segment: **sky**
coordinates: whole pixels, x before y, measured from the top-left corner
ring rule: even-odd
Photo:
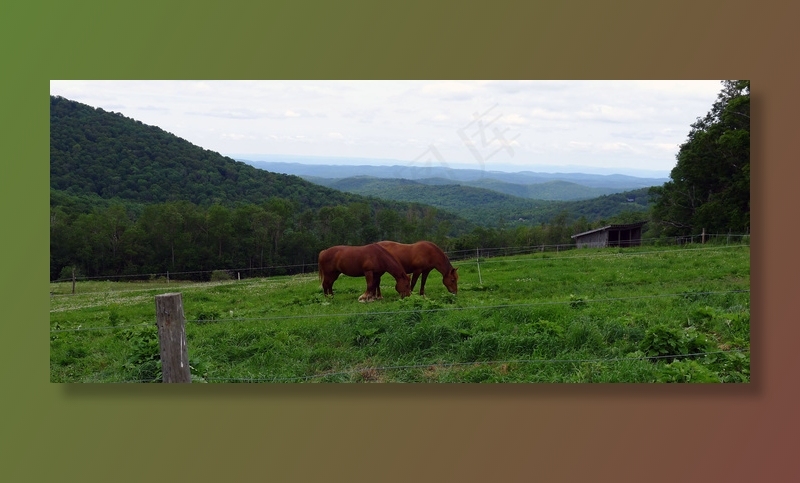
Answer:
[[[574,172],[614,172],[622,174],[667,176],[675,164],[680,144],[686,142],[692,123],[709,112],[722,87],[720,80],[670,80],[666,81],[510,80],[353,81],[341,80],[185,81],[51,80],[50,93],[159,127],[196,145],[236,159],[275,160],[275,155],[306,163],[435,166],[505,171]]]

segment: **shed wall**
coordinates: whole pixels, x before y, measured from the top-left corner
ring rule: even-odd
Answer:
[[[608,231],[604,230],[598,232],[592,233],[576,238],[577,247],[580,248],[589,247],[594,248],[598,248],[607,246],[608,242]]]

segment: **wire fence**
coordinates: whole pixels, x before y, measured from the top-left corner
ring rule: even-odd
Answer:
[[[270,383],[306,381],[325,378],[377,372],[398,371],[435,368],[444,369],[461,367],[490,366],[505,364],[509,365],[516,364],[601,364],[621,362],[648,361],[663,359],[680,359],[731,353],[749,353],[750,349],[733,349],[722,351],[698,352],[687,354],[665,355],[631,357],[576,359],[516,359],[487,361],[428,363],[405,365],[381,366],[366,366],[340,371],[331,371],[305,376],[277,378],[239,378],[205,377],[204,379],[209,382],[216,381],[230,383]],[[140,382],[154,382],[152,381],[136,381]]]
[[[635,296],[595,299],[581,298],[580,302],[575,300],[534,302],[515,304],[482,305],[458,307],[442,307],[422,309],[386,311],[369,311],[292,315],[261,317],[198,319],[187,320],[187,323],[194,324],[249,322],[261,322],[302,319],[335,318],[346,318],[359,316],[398,315],[417,313],[451,312],[460,311],[508,309],[513,308],[527,308],[539,306],[558,305],[573,305],[577,303],[602,303],[620,302],[661,298],[686,297],[688,293],[670,293]],[[141,327],[154,326],[154,323],[146,323],[119,325],[114,326],[62,328],[51,329],[50,333],[59,333],[104,330],[114,330],[133,327]],[[691,292],[691,296],[696,297],[700,296],[750,293],[749,288],[740,290]]]
[[[484,360],[461,362],[431,362],[415,364],[371,366],[360,366],[338,371],[329,371],[303,376],[281,377],[228,377],[204,376],[199,378],[197,382],[242,383],[279,383],[302,382],[330,378],[346,377],[358,374],[365,375],[365,379],[374,379],[376,373],[422,369],[445,369],[462,367],[495,366],[500,364],[517,365],[544,364],[610,364],[622,362],[666,360],[675,360],[733,353],[750,353],[748,348],[676,354],[647,356],[579,359],[570,358]],[[376,311],[265,317],[200,320],[187,320],[189,324],[256,322],[312,318],[336,318],[366,316],[477,310],[492,310],[514,308],[528,308],[537,306],[574,304],[576,301],[549,301],[543,302],[516,304],[501,304],[490,306],[447,307],[394,311]],[[155,322],[112,326],[62,329],[51,329],[50,334],[136,328],[153,328]],[[686,296],[685,293],[638,296],[582,300],[581,303],[606,303],[659,298]],[[732,290],[728,291],[692,292],[691,296],[721,295],[748,293],[751,290]],[[161,382],[159,378],[147,379],[113,381],[117,383],[146,383]]]
[[[209,279],[215,274],[224,274],[228,277],[239,279],[243,275],[247,277],[259,276],[264,277],[289,274],[295,275],[316,272],[317,262],[307,263],[268,265],[256,267],[225,267],[206,270],[153,272],[149,273],[88,276],[81,275],[53,280],[49,283],[54,284],[78,281],[103,281],[120,280],[143,281],[162,281],[195,280],[199,278]],[[542,253],[557,253],[579,249],[575,243],[567,244],[541,244],[501,247],[487,247],[479,246],[474,249],[444,250],[450,261],[462,261],[472,259],[482,259],[515,255]],[[641,239],[638,246],[665,246],[702,244],[749,245],[751,234],[700,234],[676,237]]]
[[[667,360],[676,360],[703,357],[726,354],[750,354],[750,348],[745,349],[734,349],[681,354],[627,357],[575,359],[577,358],[561,359],[550,358],[546,359],[514,359],[460,362],[437,362],[413,364],[377,366],[362,366],[343,370],[329,371],[303,376],[279,377],[241,377],[193,376],[193,381],[229,383],[280,383],[301,382],[345,376],[364,375],[371,379],[377,373],[393,371],[403,371],[423,369],[447,369],[465,367],[506,365],[559,364],[608,364],[624,362]],[[139,379],[116,381],[114,383],[158,383],[162,381],[157,378]]]
[[[317,264],[297,264],[295,265],[278,265],[250,268],[230,268],[202,271],[153,273],[149,274],[88,277],[78,277],[74,279],[61,279],[51,282],[50,298],[74,295],[78,293],[73,282],[121,280],[127,278],[133,281],[146,281],[151,284],[161,284],[191,288],[207,287],[215,283],[228,283],[232,281],[241,281],[240,273],[246,273],[245,280],[253,280],[255,271],[276,274],[288,268],[304,267],[294,275],[282,275],[258,277],[279,281],[288,276],[293,277],[308,275],[309,280],[317,277]],[[451,262],[462,263],[486,263],[495,259],[518,255],[531,255],[542,254],[543,258],[528,258],[523,261],[539,261],[545,259],[546,254],[559,253],[571,251],[576,253],[587,249],[579,249],[574,245],[529,245],[524,246],[485,248],[478,248],[474,250],[461,250],[445,252]],[[586,255],[573,255],[546,259],[551,260],[568,260],[574,258],[617,257],[621,255],[635,256],[656,253],[673,252],[669,247],[674,243],[665,243],[663,239],[643,240],[643,246],[649,244],[654,247],[664,247],[664,250],[643,251],[617,247],[602,249],[588,249],[593,253]],[[719,243],[707,242],[707,244],[679,244],[685,246],[684,250],[713,250],[742,247],[749,247],[749,235],[726,235],[704,234],[692,238],[704,237],[708,239],[733,239],[735,243]],[[178,276],[185,275],[222,273],[228,274],[223,280],[201,282],[182,280]],[[57,293],[52,286],[73,281],[72,293]],[[132,291],[147,291],[157,289],[153,286],[145,288],[118,290],[113,292],[118,293]],[[81,294],[93,294],[101,292],[81,292]],[[503,260],[516,262],[521,260]]]
[[[749,353],[749,349],[734,349],[688,354],[677,354],[665,356],[579,359],[523,359],[457,362],[446,362],[359,367],[304,376],[284,377],[265,377],[260,375],[252,377],[232,378],[209,376],[202,378],[206,382],[248,382],[261,383],[299,382],[342,377],[365,373],[436,368],[441,369],[480,365],[515,364],[609,364],[623,361],[654,360],[666,358],[677,359],[728,353]],[[478,310],[494,310],[516,308],[529,308],[537,306],[575,304],[575,300],[562,300],[509,304],[423,308],[394,311],[368,311],[234,318],[193,319],[187,321],[187,325],[279,321],[284,320],[314,318],[337,318]],[[595,258],[629,256],[642,256],[666,253],[687,253],[698,250],[722,250],[740,247],[749,247],[749,235],[740,235],[739,243],[712,244],[688,247],[678,251],[671,249],[639,251],[619,250],[595,250],[585,255],[572,254],[568,256],[547,258],[547,260],[568,260],[578,258]],[[482,263],[503,257],[503,261],[518,262],[523,261],[536,262],[545,258],[507,259],[508,256],[533,254],[547,251],[539,246],[495,248],[472,252],[472,260]],[[93,327],[83,327],[80,323],[77,327],[63,328],[58,325],[50,330],[51,337],[62,334],[154,327],[154,322]],[[594,299],[582,298],[579,303],[611,303],[660,298],[686,297],[686,292]],[[749,293],[749,289],[721,291],[691,292],[691,297]],[[180,288],[206,288],[214,284],[206,282],[180,285]],[[116,381],[122,383],[135,383],[158,382],[151,379]],[[122,292],[149,292],[159,289],[150,287],[128,290]],[[468,251],[448,253],[454,257],[465,255]],[[317,280],[315,275],[301,278],[301,280]],[[286,282],[287,278],[282,277],[274,283]],[[466,263],[471,258],[463,258],[460,263]],[[237,281],[215,283],[220,285]]]

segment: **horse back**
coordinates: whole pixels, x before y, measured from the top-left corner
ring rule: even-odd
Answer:
[[[437,267],[449,267],[450,263],[443,251],[435,244],[429,241],[421,241],[411,244],[403,244],[391,241],[383,241],[378,243],[391,252],[401,263],[406,271],[410,272],[420,268],[427,269]]]
[[[319,253],[319,262],[320,272],[338,272],[350,276],[362,276],[366,271],[377,272],[389,272],[396,276],[399,272],[404,274],[401,264],[385,249],[376,244],[361,246],[353,246],[341,245],[328,248]]]

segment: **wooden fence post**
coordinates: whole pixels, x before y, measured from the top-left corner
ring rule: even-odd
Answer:
[[[482,279],[480,270],[479,259],[479,250],[476,246],[476,260],[479,278],[479,283],[482,287]]]
[[[163,379],[163,383],[190,383],[191,379],[185,330],[185,321],[182,303],[182,297],[180,293],[169,293],[155,296],[157,323]]]
[[[75,268],[73,265],[72,270],[72,292],[73,296],[75,294],[76,282],[75,272]]]

